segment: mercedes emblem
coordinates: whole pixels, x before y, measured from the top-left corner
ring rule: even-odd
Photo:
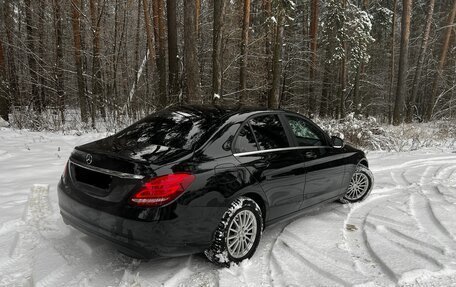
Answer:
[[[90,164],[92,163],[93,159],[92,155],[91,154],[87,154],[85,159],[87,164],[91,165]]]

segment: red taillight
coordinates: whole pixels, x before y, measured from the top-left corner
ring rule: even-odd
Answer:
[[[194,180],[195,176],[185,173],[176,173],[157,177],[152,179],[145,183],[143,185],[130,199],[130,203],[137,206],[148,207],[160,206],[169,203],[183,193]]]

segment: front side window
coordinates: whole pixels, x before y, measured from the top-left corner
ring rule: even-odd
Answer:
[[[248,123],[244,124],[239,133],[236,140],[234,150],[235,153],[240,153],[245,152],[256,151],[258,150],[256,141],[254,136]]]
[[[290,116],[286,116],[289,125],[292,132],[296,139],[298,146],[323,146],[325,141],[323,136],[320,131],[319,131],[309,123],[303,119],[296,117]]]
[[[260,149],[263,150],[279,148],[289,147],[289,143],[284,129],[277,115],[266,115],[260,116],[254,118],[249,121],[257,141]]]

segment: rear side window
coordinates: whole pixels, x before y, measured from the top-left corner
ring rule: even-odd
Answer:
[[[324,137],[319,130],[310,123],[305,120],[298,117],[290,116],[286,116],[288,123],[293,134],[294,135],[299,146],[321,146],[325,145]]]
[[[252,119],[249,122],[252,128],[260,149],[263,150],[279,148],[289,147],[289,143],[284,129],[277,115],[266,115],[262,116],[259,116]]]
[[[254,136],[248,123],[246,123],[240,130],[235,143],[234,152],[237,153],[256,151],[258,150],[256,141]]]

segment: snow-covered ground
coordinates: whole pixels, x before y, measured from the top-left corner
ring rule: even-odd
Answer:
[[[370,152],[368,156],[376,183],[370,198],[361,204],[345,205],[333,203],[310,210],[300,218],[271,226],[264,233],[259,248],[253,258],[229,269],[215,267],[200,255],[154,260],[144,262],[126,257],[104,242],[87,236],[64,224],[60,218],[55,187],[73,146],[100,138],[104,134],[63,135],[22,131],[0,128],[0,286],[339,286],[383,286],[392,285],[415,286],[456,286],[456,152],[433,149],[400,153]]]

